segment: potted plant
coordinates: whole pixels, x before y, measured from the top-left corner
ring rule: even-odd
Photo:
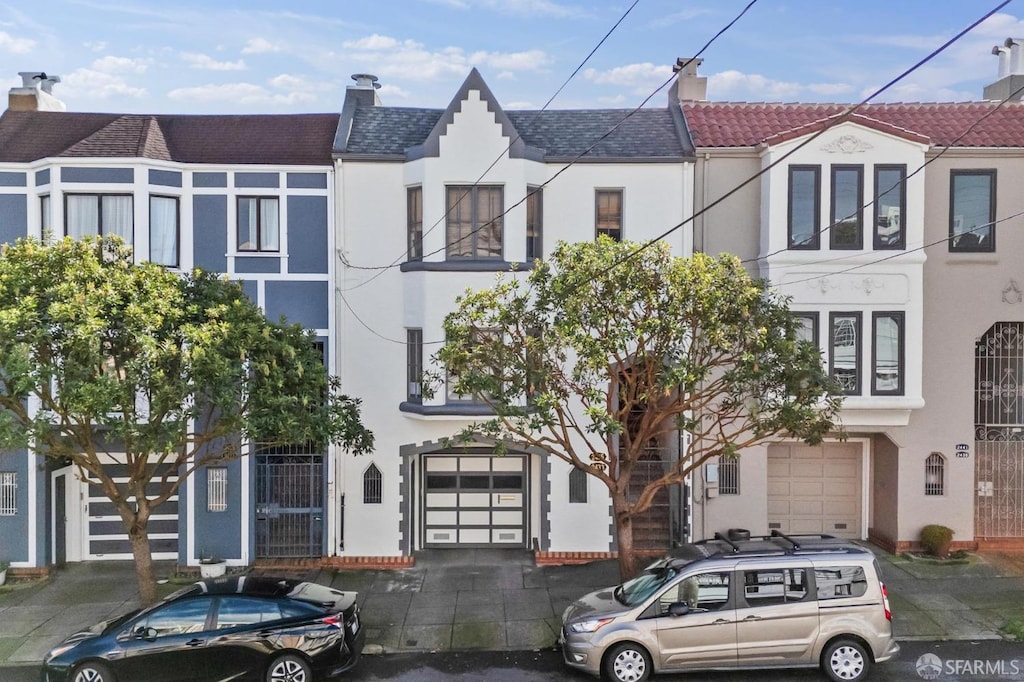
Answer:
[[[10,565],[9,561],[4,560],[0,560],[0,586],[5,585],[7,575],[7,571]]]
[[[202,555],[199,562],[200,573],[202,578],[214,578],[224,575],[226,568],[226,564],[224,559],[219,557]]]

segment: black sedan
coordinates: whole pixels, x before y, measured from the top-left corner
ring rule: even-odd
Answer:
[[[361,626],[355,592],[343,592],[314,583],[284,579],[231,576],[201,581],[177,591],[155,606],[101,623],[74,635],[48,653],[43,662],[43,682],[149,682],[263,680],[267,682],[311,682],[315,677],[336,675],[354,666],[366,637]]]

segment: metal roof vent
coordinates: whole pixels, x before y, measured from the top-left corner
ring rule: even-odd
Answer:
[[[368,74],[352,74],[351,77],[356,83],[355,87],[366,88],[380,89],[381,86],[376,75]]]

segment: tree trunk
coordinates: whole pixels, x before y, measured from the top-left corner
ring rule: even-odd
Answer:
[[[625,581],[635,576],[638,572],[636,558],[634,552],[632,516],[630,512],[628,503],[624,495],[613,495],[613,509],[615,517],[616,535],[618,550],[618,560],[621,580]]]
[[[151,550],[148,538],[147,520],[136,519],[129,529],[129,538],[136,567],[140,603],[144,607],[154,604],[157,600],[156,589],[156,583]]]

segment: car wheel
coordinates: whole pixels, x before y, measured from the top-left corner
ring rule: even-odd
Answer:
[[[611,682],[642,682],[648,679],[652,671],[652,664],[650,656],[646,650],[641,645],[630,643],[623,643],[615,646],[609,651],[604,660],[604,677]]]
[[[313,676],[311,666],[302,658],[295,655],[285,655],[275,659],[270,665],[266,674],[266,682],[313,682]]]
[[[871,665],[871,657],[863,645],[851,639],[840,639],[830,644],[825,650],[822,657],[822,668],[826,675],[834,682],[857,682],[866,678],[869,673]]]
[[[75,668],[70,678],[71,682],[114,682],[115,678],[108,667],[98,662],[88,662]]]

